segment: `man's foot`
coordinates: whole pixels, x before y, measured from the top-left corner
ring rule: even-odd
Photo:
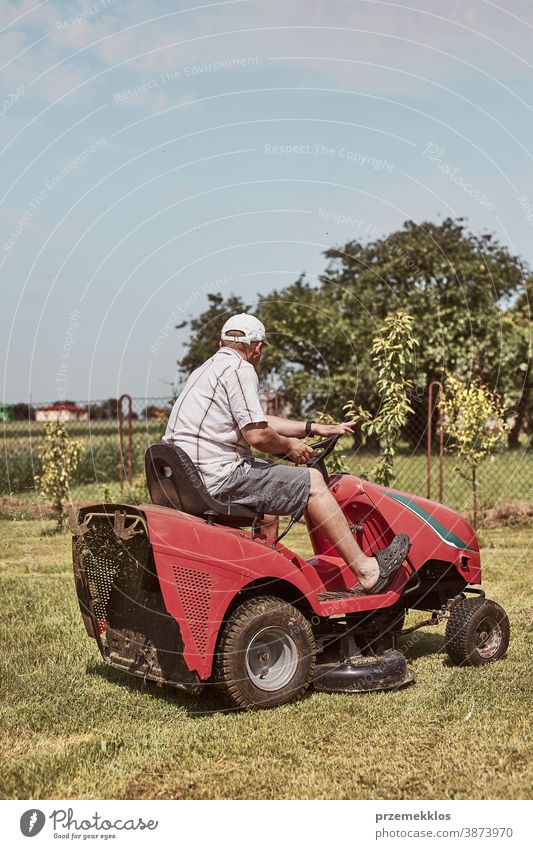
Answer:
[[[366,592],[372,588],[380,578],[379,567],[377,560],[374,556],[366,556],[357,562],[357,571],[355,583],[351,589],[356,589],[358,593]]]
[[[373,556],[377,561],[379,574],[375,582],[369,587],[362,584],[363,588],[365,594],[378,594],[383,592],[387,589],[395,575],[405,560],[409,552],[411,546],[409,538],[406,534],[397,534],[389,546],[383,550],[375,552]]]

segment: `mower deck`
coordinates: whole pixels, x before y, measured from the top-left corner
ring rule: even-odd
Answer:
[[[415,676],[409,669],[404,655],[396,650],[387,650],[380,656],[356,656],[340,663],[319,664],[315,668],[313,683],[314,689],[321,692],[338,693],[354,693],[378,691],[397,689],[415,681]]]

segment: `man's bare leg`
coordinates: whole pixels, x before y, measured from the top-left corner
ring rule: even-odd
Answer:
[[[365,555],[356,542],[349,527],[348,523],[337,502],[327,487],[321,473],[316,469],[310,469],[311,479],[311,487],[306,512],[313,527],[320,527],[356,576],[365,590],[372,589],[379,576],[379,568],[376,559]]]
[[[265,514],[260,524],[260,530],[262,534],[275,538],[277,538],[279,530],[279,516],[271,514]]]

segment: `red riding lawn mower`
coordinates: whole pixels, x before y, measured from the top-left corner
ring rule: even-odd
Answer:
[[[477,666],[497,660],[505,654],[509,640],[509,622],[505,611],[481,590],[480,553],[474,530],[460,514],[438,503],[374,484],[345,473],[328,476],[325,462],[339,437],[335,435],[314,445],[316,455],[310,464],[320,469],[365,554],[388,546],[397,532],[405,532],[411,540],[410,553],[385,592],[374,596],[353,589],[353,575],[318,527],[308,526],[314,554],[306,561],[280,542],[298,516],[294,516],[283,534],[275,540],[260,534],[261,504],[255,512],[234,502],[219,502],[207,492],[195,466],[181,449],[160,443],[147,448],[146,471],[152,505],[94,504],[71,512],[75,585],[87,634],[95,640],[106,664],[150,681],[194,692],[211,683],[232,707],[254,709],[278,706],[302,696],[311,686],[318,691],[351,693],[398,688],[413,680],[403,654],[395,647],[399,637],[448,618],[444,645],[453,664]],[[409,609],[428,611],[429,617],[409,628],[403,626]]]

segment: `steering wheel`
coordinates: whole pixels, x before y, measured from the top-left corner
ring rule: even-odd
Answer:
[[[309,447],[316,451],[317,449],[321,452],[307,464],[306,464],[308,468],[318,468],[323,476],[326,483],[329,481],[329,477],[325,463],[326,458],[330,455],[338,441],[344,434],[333,434],[333,435],[325,439],[310,445]]]

